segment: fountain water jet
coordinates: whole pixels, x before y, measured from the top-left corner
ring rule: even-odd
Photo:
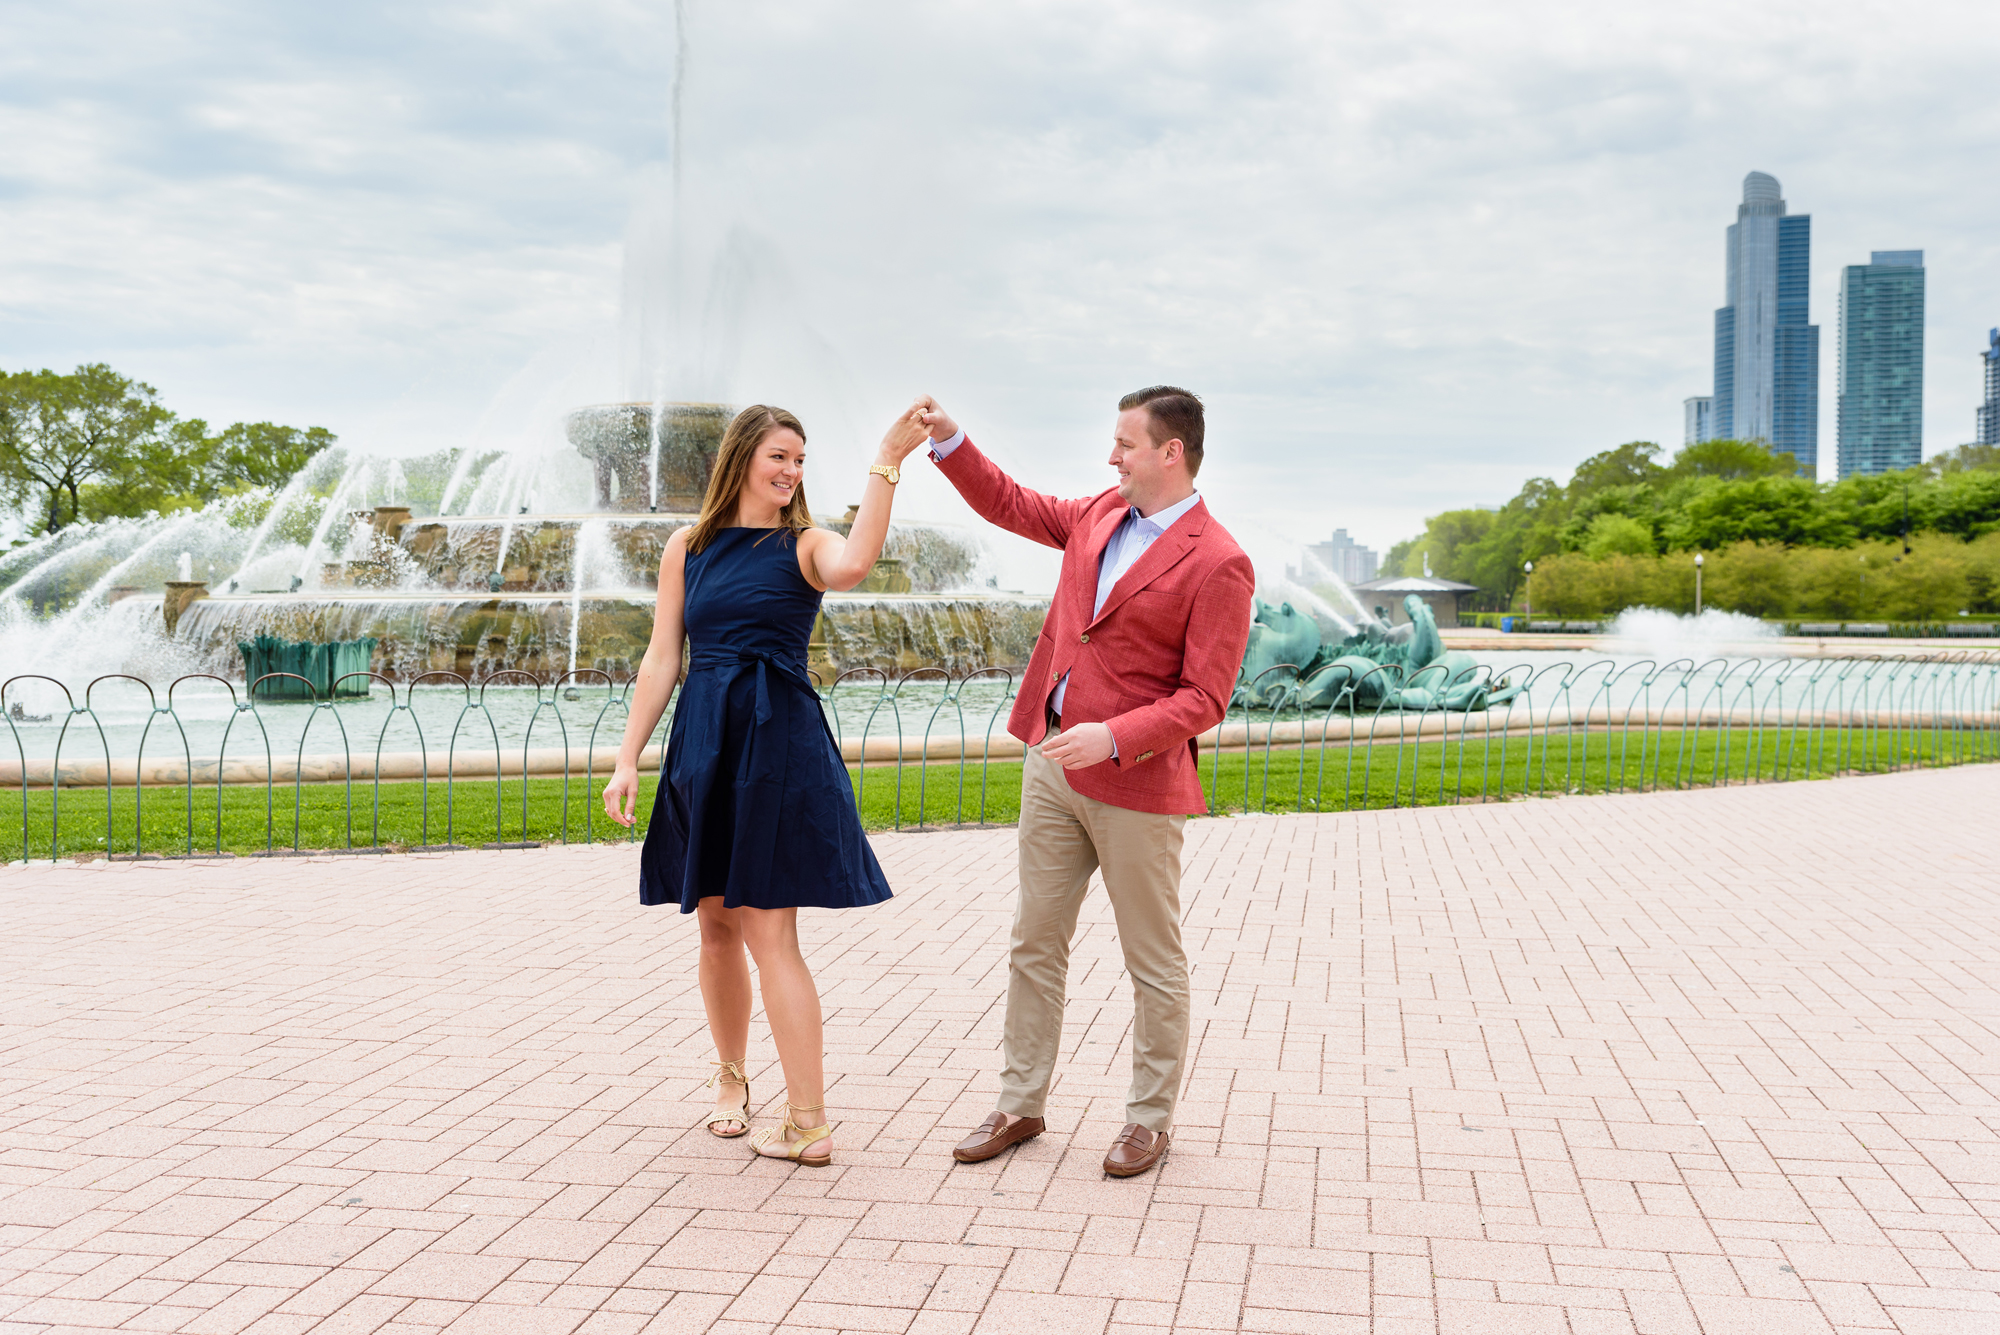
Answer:
[[[1300,549],[1303,560],[1299,574],[1310,577],[1312,586],[1306,586],[1304,579],[1287,581],[1293,586],[1305,588],[1315,606],[1337,621],[1346,633],[1353,634],[1360,624],[1379,624],[1379,619],[1372,610],[1364,606],[1343,578],[1319,559],[1309,547],[1302,544]],[[1345,599],[1355,612],[1355,619],[1351,621],[1328,605],[1313,589],[1321,586],[1331,587]]]
[[[641,202],[627,236],[618,402],[552,412],[591,395],[536,399],[529,432],[497,419],[473,444],[405,460],[328,450],[278,490],[242,501],[267,507],[253,518],[223,502],[187,517],[157,518],[37,546],[31,572],[62,573],[64,580],[0,587],[0,628],[9,643],[47,648],[44,607],[65,607],[65,640],[98,639],[86,661],[109,669],[158,650],[185,666],[237,675],[237,645],[262,635],[314,644],[376,638],[375,667],[393,674],[523,668],[552,675],[589,668],[634,669],[647,641],[658,566],[667,537],[698,511],[730,409],[713,400],[728,398],[744,322],[776,265],[737,227],[711,266],[705,299],[690,299],[681,112],[688,67],[684,11],[677,2],[671,188],[661,209]],[[988,562],[978,539],[909,523],[893,527],[874,586],[884,593],[831,595],[814,641],[829,646],[825,668],[947,666],[957,671],[1025,663],[1046,600],[1002,596],[971,587]],[[230,575],[226,586],[178,603],[130,599],[109,615],[111,581],[169,584],[156,559],[166,546],[187,546]],[[152,639],[85,629],[150,617]],[[245,587],[275,577],[283,591]],[[32,607],[18,595],[44,591]]]

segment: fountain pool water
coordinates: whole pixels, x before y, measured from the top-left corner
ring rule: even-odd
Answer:
[[[0,759],[13,758],[15,742],[29,761],[60,754],[74,763],[137,755],[143,737],[147,759],[211,758],[225,752],[239,759],[335,752],[428,751],[442,757],[452,744],[491,755],[494,748],[613,746],[624,728],[623,687],[587,672],[560,684],[532,686],[505,678],[481,687],[440,678],[375,690],[370,697],[321,706],[260,700],[254,713],[242,710],[244,686],[194,679],[173,686],[173,718],[154,713],[167,703],[169,677],[151,676],[152,686],[116,677],[93,688],[90,720],[68,717],[68,708],[85,703],[76,683],[69,698],[45,681],[16,681],[7,691],[12,727],[0,732]],[[1653,658],[1577,650],[1471,650],[1471,665],[1489,680],[1509,679],[1526,687],[1511,707],[1517,718],[1597,712],[1639,718],[1661,709],[1796,707],[1811,698],[1824,706],[1843,700],[1841,683],[1862,673],[1902,671],[1900,666],[1833,659]],[[883,676],[859,674],[825,690],[831,726],[841,738],[965,739],[966,755],[980,757],[983,738],[1005,726],[1014,678],[1004,674],[951,683],[922,676],[896,684],[893,668]],[[1413,716],[1386,711],[1374,726],[1393,734]],[[1229,719],[1273,719],[1271,710],[1238,707]],[[1509,706],[1498,706],[1491,716],[1504,723]],[[1315,708],[1307,719],[1341,717]],[[1276,716],[1296,721],[1301,715],[1287,708]],[[1039,627],[1039,608],[1026,619]]]
[[[518,755],[522,747],[609,747],[618,744],[625,722],[623,686],[587,675],[551,688],[501,683],[476,687],[437,679],[389,691],[378,687],[370,696],[319,706],[260,700],[254,711],[244,710],[244,688],[196,678],[174,687],[172,718],[156,712],[168,703],[166,689],[120,678],[101,682],[92,690],[87,721],[68,714],[84,703],[81,690],[68,697],[44,681],[17,682],[7,691],[11,716],[0,729],[0,759],[46,760],[60,753],[66,765],[142,756],[151,762],[229,757],[240,761],[335,753],[366,757],[375,752],[424,751],[437,757],[441,773],[447,752]],[[844,739],[859,738],[968,738],[968,754],[980,755],[980,738],[1005,724],[1011,697],[1009,676],[998,674],[954,683],[921,678],[888,688],[881,676],[851,678],[825,691],[830,726]]]

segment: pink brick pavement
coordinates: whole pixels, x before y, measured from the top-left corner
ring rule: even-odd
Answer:
[[[1013,832],[925,833],[876,840],[899,897],[877,910],[805,916],[826,1003],[839,1162],[828,1172],[789,1169],[691,1129],[709,1100],[691,921],[636,905],[632,849],[5,869],[0,887],[0,1331],[890,1332],[920,1334],[1210,1331],[1675,1335],[2000,1331],[2000,836],[2000,766],[1816,783],[1348,815],[1198,821],[1190,826],[1186,913],[1195,984],[1195,1053],[1175,1150],[1155,1175],[1114,1182],[1096,1166],[1122,1118],[1130,1005],[1102,895],[1085,910],[1050,1134],[991,1164],[955,1167],[946,1152],[992,1106]],[[781,1095],[767,1038],[751,1049],[759,1104]]]

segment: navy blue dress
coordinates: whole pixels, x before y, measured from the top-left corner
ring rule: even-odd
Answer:
[[[727,528],[685,562],[684,620],[691,648],[688,673],[670,729],[662,778],[642,852],[641,904],[679,904],[683,913],[694,912],[700,898],[721,895],[727,908],[849,907],[879,903],[892,894],[859,824],[849,778],[806,669],[807,643],[823,597],[800,573],[796,535],[785,529]]]

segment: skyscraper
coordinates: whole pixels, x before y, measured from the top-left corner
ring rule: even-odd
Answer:
[[[1839,316],[1838,475],[1873,474],[1917,466],[1922,460],[1923,343],[1925,298],[1923,251],[1872,251],[1870,264],[1843,268]]]
[[[1809,323],[1810,215],[1788,215],[1778,180],[1760,171],[1747,174],[1737,222],[1727,229],[1726,305],[1716,311],[1714,391],[1706,439],[1763,440],[1774,452],[1792,452],[1806,476],[1815,473],[1817,460],[1818,327]]]
[[[1713,428],[1714,400],[1712,396],[1695,396],[1684,399],[1684,444],[1693,444],[1717,438]]]
[[[1350,585],[1374,580],[1379,570],[1379,554],[1354,542],[1345,529],[1336,529],[1328,542],[1307,545],[1306,550],[1318,565]],[[1310,586],[1314,581],[1315,568],[1311,561],[1301,570],[1300,581]]]
[[[1987,445],[2000,445],[2000,327],[1989,331],[1989,348],[1981,355],[1984,364],[1983,389],[1983,401],[1976,415],[1976,443]]]

